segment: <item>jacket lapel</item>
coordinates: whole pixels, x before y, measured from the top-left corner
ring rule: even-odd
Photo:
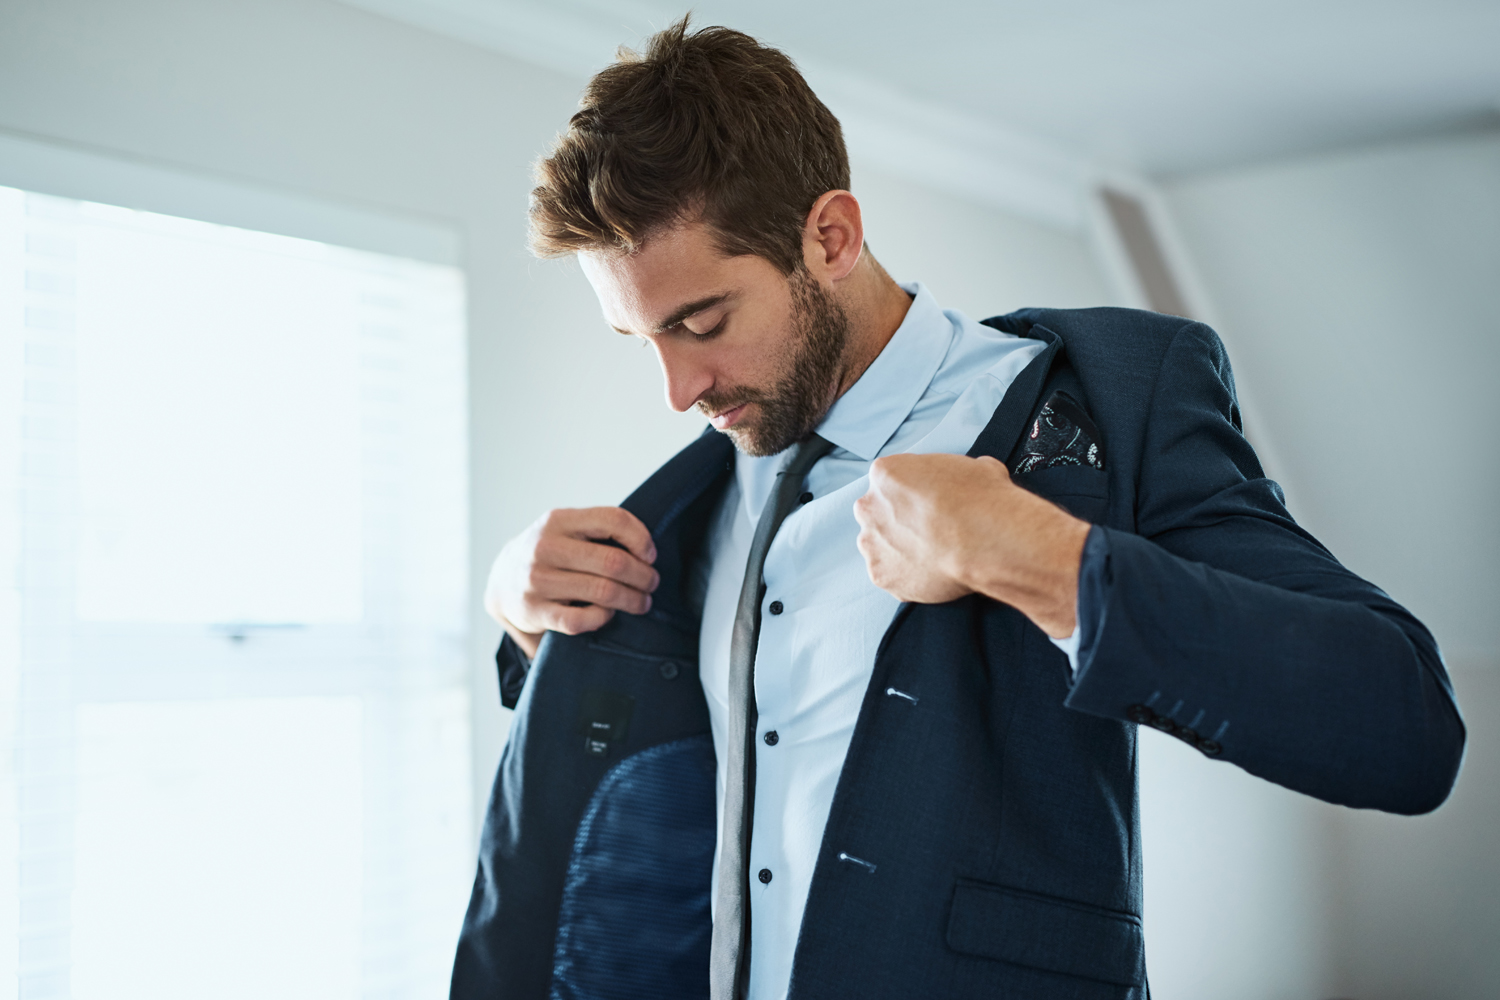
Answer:
[[[985,325],[1045,342],[1047,346],[1012,382],[988,423],[967,453],[968,457],[992,456],[1004,463],[1019,441],[1039,400],[1057,356],[1063,349],[1061,337],[1047,328],[1037,325],[1024,330],[1010,330],[1000,322],[1008,317],[997,317],[984,321]],[[910,613],[914,605],[904,601],[898,608],[877,650],[877,663],[896,630]],[[878,678],[872,675],[872,684]]]
[[[691,444],[678,453],[625,499],[620,506],[638,517],[655,538],[665,531],[682,512],[688,508],[719,475],[732,467],[734,451],[732,443],[727,436],[709,427]]]
[[[1007,331],[1045,342],[1048,346],[1017,377],[1007,391],[988,423],[967,453],[969,457],[991,456],[1005,463],[1024,432],[1044,388],[1055,360],[1062,348],[1062,338],[1048,329],[1037,324],[1024,331]],[[1004,330],[997,318],[985,321],[985,325]]]

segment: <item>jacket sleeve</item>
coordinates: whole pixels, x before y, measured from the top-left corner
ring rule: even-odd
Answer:
[[[1457,775],[1466,735],[1436,642],[1423,624],[1379,589],[1350,572],[1290,517],[1278,487],[1266,478],[1240,430],[1232,378],[1222,344],[1208,327],[1192,323],[1179,331],[1165,355],[1151,404],[1137,480],[1136,533],[1095,527],[1080,581],[1080,654],[1068,706],[1089,713],[1153,725],[1251,773],[1330,802],[1410,814],[1428,812],[1444,802]]]
[[[517,703],[532,661],[508,633],[504,634],[496,655],[501,701],[504,707],[514,709]]]

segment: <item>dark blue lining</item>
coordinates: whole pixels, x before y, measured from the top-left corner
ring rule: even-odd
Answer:
[[[710,888],[716,824],[715,759],[711,737],[705,734],[651,747],[620,761],[605,774],[589,803],[576,835],[563,891],[550,994],[552,1000],[632,1000],[646,997],[674,1000],[699,1000],[708,996],[708,962],[711,933]]]

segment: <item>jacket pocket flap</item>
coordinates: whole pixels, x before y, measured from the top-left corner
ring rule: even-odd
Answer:
[[[958,881],[947,931],[947,942],[955,951],[1025,966],[1122,985],[1141,986],[1145,978],[1142,928],[1139,919],[1129,914],[970,880]]]

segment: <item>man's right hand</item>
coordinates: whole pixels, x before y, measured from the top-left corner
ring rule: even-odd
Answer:
[[[653,565],[657,552],[647,528],[632,514],[619,507],[551,510],[505,545],[492,566],[485,593],[485,607],[529,656],[534,656],[544,632],[550,630],[572,635],[596,630],[609,621],[617,610],[635,614],[647,613],[660,578]]]

